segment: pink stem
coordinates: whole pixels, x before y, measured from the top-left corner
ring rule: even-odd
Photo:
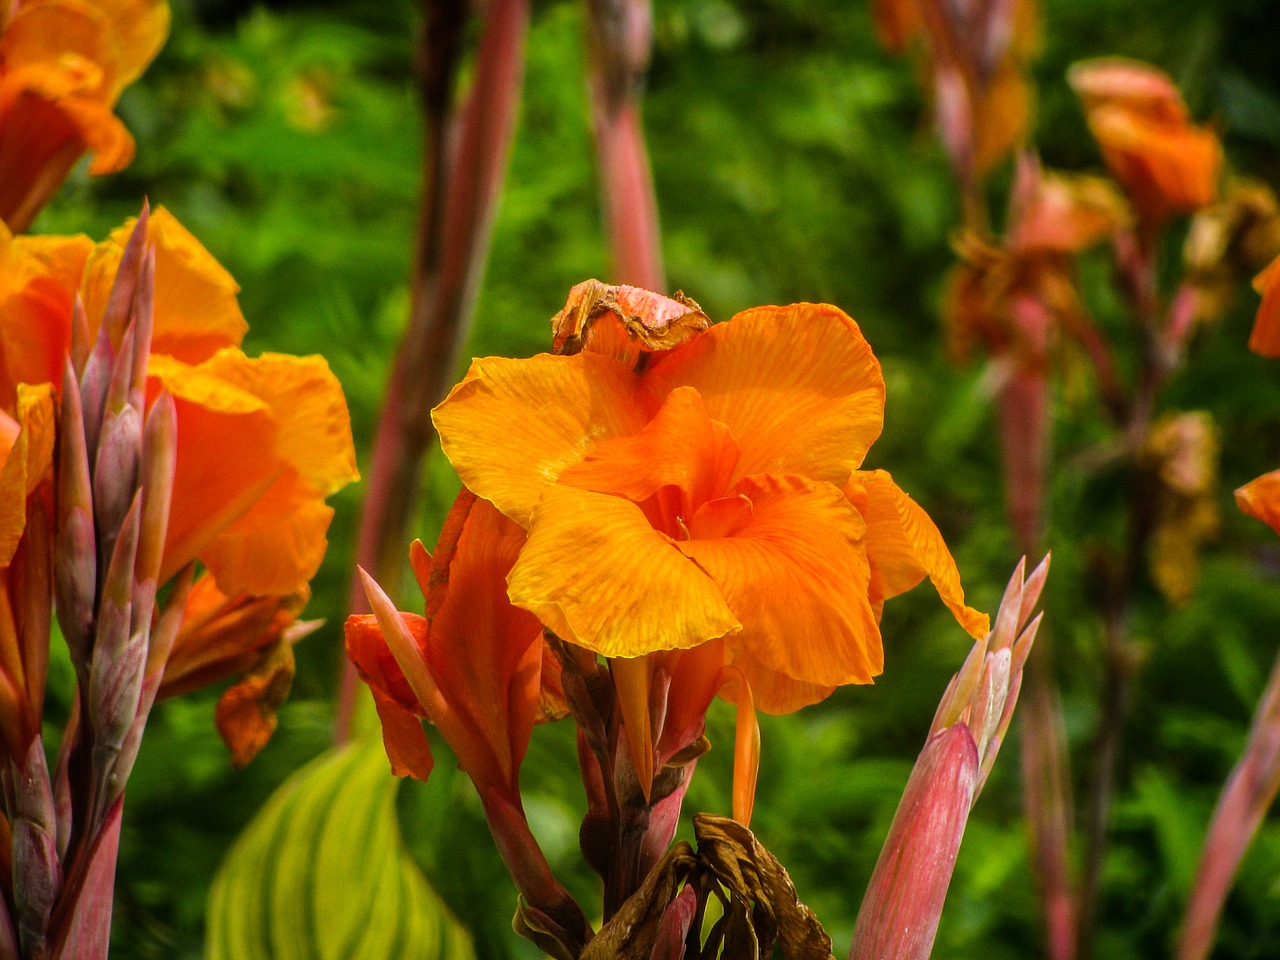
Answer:
[[[597,150],[606,227],[614,259],[614,282],[633,285],[661,293],[665,288],[657,207],[641,119],[641,98],[650,55],[652,14],[649,0],[590,0],[592,117]]]
[[[427,4],[428,23],[421,50],[424,63],[423,92],[427,124],[419,236],[414,265],[411,316],[392,371],[375,440],[357,546],[357,562],[395,595],[402,578],[404,556],[414,522],[424,456],[434,435],[429,409],[446,394],[468,335],[509,154],[523,74],[523,52],[528,23],[528,0],[490,0],[474,67],[475,79],[460,110],[453,107],[453,88],[460,60],[467,5],[453,0],[435,0]],[[334,734],[340,742],[349,737],[358,683],[353,665],[344,661]],[[368,610],[358,578],[353,578],[349,607],[354,613]]]

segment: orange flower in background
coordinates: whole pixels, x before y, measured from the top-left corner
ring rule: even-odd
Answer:
[[[468,486],[529,532],[507,581],[512,603],[532,612],[560,638],[610,658],[633,658],[657,651],[690,649],[724,638],[724,659],[760,685],[757,704],[768,711],[795,709],[793,692],[843,684],[869,682],[883,667],[875,603],[931,574],[967,630],[982,635],[987,618],[964,606],[955,566],[933,527],[897,530],[915,548],[907,558],[880,536],[844,490],[881,428],[884,390],[878,364],[854,322],[835,307],[804,304],[753,309],[689,338],[638,373],[613,357],[590,352],[567,356],[480,360],[433,414],[445,452]],[[876,581],[888,588],[881,597],[872,592]]]
[[[1173,214],[1190,212],[1211,203],[1217,195],[1217,181],[1223,150],[1215,132],[1192,124],[1180,93],[1168,75],[1145,63],[1118,58],[1104,58],[1076,63],[1068,73],[1069,82],[1082,101],[1090,127],[1101,148],[1105,162],[1135,206],[1140,220],[1151,229]]]
[[[916,40],[922,50],[924,82],[932,98],[939,135],[962,182],[980,180],[1025,140],[1032,114],[1034,94],[1024,69],[1036,46],[1038,14],[1034,0],[1016,0],[1012,3],[951,4],[930,0],[875,0],[872,5],[873,24],[881,44],[893,54],[902,54]]]
[[[170,14],[166,0],[18,0],[0,13],[0,195],[0,217],[14,230],[25,230],[83,154],[95,154],[89,172],[95,175],[116,172],[133,160],[133,139],[112,111],[123,89],[137,78],[156,55],[168,33]]]
[[[1250,349],[1262,356],[1272,358],[1280,357],[1280,257],[1276,257],[1253,281],[1253,285],[1262,298],[1248,345]]]

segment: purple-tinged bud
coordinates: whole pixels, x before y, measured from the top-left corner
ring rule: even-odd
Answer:
[[[45,499],[37,495],[28,500],[28,514],[22,551],[22,576],[15,599],[20,606],[19,635],[18,639],[25,678],[25,697],[37,730],[44,700],[48,670],[51,627],[53,616],[53,529]]]
[[[56,846],[56,810],[42,740],[36,736],[13,779],[15,815],[10,825],[12,836],[11,850],[18,935],[25,956],[41,956],[45,945],[49,919],[62,885],[62,871]]]
[[[55,592],[58,620],[72,654],[72,660],[82,681],[86,679],[97,583],[96,537],[94,529],[92,488],[78,383],[69,360],[64,371],[61,414],[59,428],[59,459],[57,477],[58,516],[55,549]]]
[[[148,248],[143,255],[132,303],[130,326],[134,333],[133,342],[129,403],[142,415],[145,411],[145,398],[148,363],[150,357],[154,320],[154,291],[155,255],[154,248]]]
[[[77,291],[74,300],[72,313],[70,359],[74,374],[77,378],[83,374],[93,346],[93,341],[90,334],[87,317],[82,298]]]
[[[849,955],[850,960],[928,960],[978,781],[979,760],[976,742],[963,721],[930,736],[910,776],[860,909]]]
[[[99,564],[104,567],[111,557],[116,533],[136,493],[143,427],[141,414],[128,403],[129,383],[131,368],[129,353],[133,335],[133,327],[125,334],[124,347],[117,356],[93,470],[93,496],[96,528],[99,538]]]
[[[113,286],[101,322],[101,329],[105,331],[112,344],[118,348],[128,325],[146,247],[149,218],[149,202],[144,200],[142,209],[123,251]]]
[[[157,588],[166,537],[177,455],[177,431],[176,406],[171,395],[165,391],[158,397],[146,419],[139,479],[143,497],[140,537],[135,577],[140,589],[150,583],[150,597],[146,599],[147,617]]]
[[[89,354],[80,377],[80,398],[84,433],[89,461],[93,462],[95,458],[115,360],[115,352],[104,329],[100,328],[99,333]]]

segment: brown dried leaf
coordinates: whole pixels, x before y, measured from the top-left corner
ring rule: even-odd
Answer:
[[[591,941],[581,955],[581,960],[649,960],[666,909],[676,898],[697,862],[687,841],[681,841],[670,849],[659,864],[651,871],[641,886],[622,906]]]

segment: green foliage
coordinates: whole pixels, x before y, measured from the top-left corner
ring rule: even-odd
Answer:
[[[469,960],[474,956],[468,934],[451,915],[402,848],[395,813],[396,780],[390,774],[379,742],[375,737],[329,751],[292,775],[258,814],[233,847],[214,880],[209,899],[207,944],[209,960],[335,960],[348,957],[430,960]]]

